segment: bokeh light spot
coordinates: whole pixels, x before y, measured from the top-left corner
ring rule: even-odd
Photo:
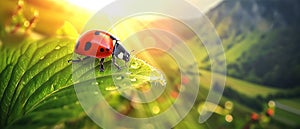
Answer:
[[[225,118],[226,122],[227,122],[231,123],[233,120],[233,116],[229,114],[230,115],[226,115]]]

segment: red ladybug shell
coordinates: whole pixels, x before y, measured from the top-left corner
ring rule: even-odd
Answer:
[[[76,44],[75,53],[82,55],[87,56],[98,58],[105,58],[109,56],[113,53],[113,39],[111,35],[106,32],[98,30],[92,30],[88,31],[82,35],[81,36]]]

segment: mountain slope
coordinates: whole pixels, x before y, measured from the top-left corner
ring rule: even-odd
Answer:
[[[300,50],[299,52],[300,45],[299,43],[300,39],[298,35],[300,32],[298,22],[299,24],[300,12],[300,1],[283,1],[275,0],[271,1],[265,0],[255,0],[251,1],[239,0],[233,0],[229,1],[225,1],[206,14],[215,26],[223,42],[225,49],[227,59],[228,71],[228,75],[249,81],[266,85],[283,88],[291,88],[300,85],[298,81],[300,78]]]

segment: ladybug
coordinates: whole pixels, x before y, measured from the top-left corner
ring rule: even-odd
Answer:
[[[130,53],[120,44],[120,40],[119,40],[115,37],[107,32],[99,30],[90,30],[81,35],[77,42],[76,46],[75,47],[75,53],[79,54],[87,57],[83,58],[84,59],[78,58],[78,60],[68,60],[68,62],[72,61],[73,62],[80,62],[87,59],[91,57],[100,59],[100,71],[102,72],[104,71],[104,67],[103,63],[105,58],[110,56],[111,54],[113,63],[118,69],[119,70],[121,70],[120,66],[116,63],[116,58],[122,59],[123,60],[127,63],[130,59]]]

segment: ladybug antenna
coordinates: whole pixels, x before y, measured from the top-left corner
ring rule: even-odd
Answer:
[[[136,50],[131,50],[130,54],[134,52]]]

